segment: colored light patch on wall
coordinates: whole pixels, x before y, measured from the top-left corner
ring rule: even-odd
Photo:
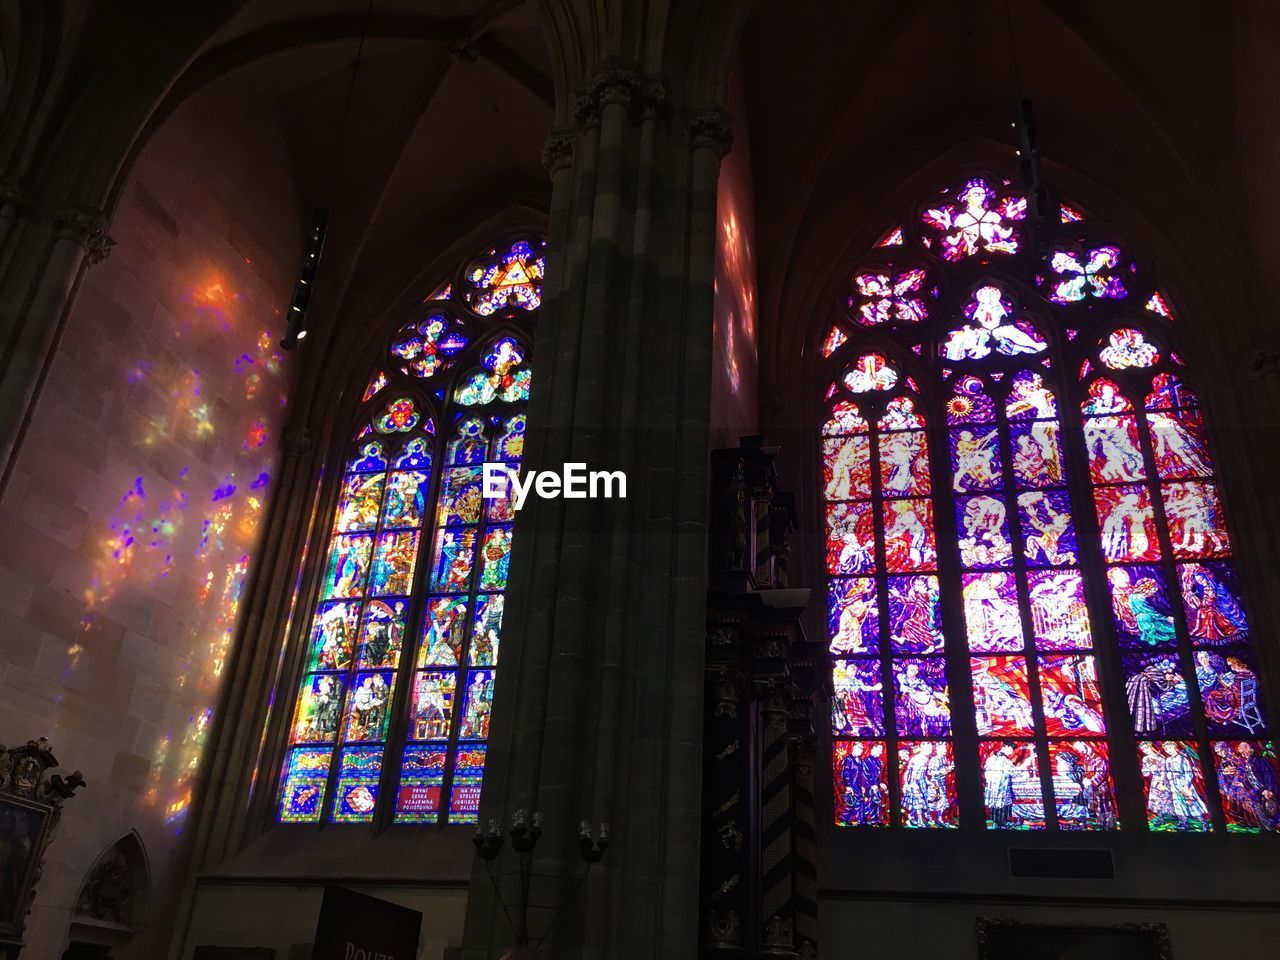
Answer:
[[[879,607],[876,582],[869,578],[831,580],[828,589],[828,627],[832,654],[839,656],[877,653],[879,636]]]
[[[837,660],[833,665],[834,696],[832,700],[833,735],[847,737],[883,736],[885,731],[884,722],[883,686],[881,679],[879,663],[874,660]]]
[[[833,746],[834,819],[837,826],[887,826],[889,822],[889,801],[885,744],[880,741],[837,741]]]
[[[1149,491],[1146,486],[1096,487],[1094,494],[1104,556],[1108,562],[1148,562],[1160,559],[1160,549]]]
[[[969,649],[974,652],[1014,652],[1023,649],[1023,635],[1021,614],[1017,602],[1015,581],[1011,573],[995,572],[989,573],[963,574],[962,579],[963,608]]]
[[[1213,742],[1212,749],[1216,777],[1228,831],[1234,833],[1258,833],[1280,831],[1280,768],[1274,743],[1268,740]]]
[[[1034,743],[1012,740],[979,742],[979,765],[982,775],[987,828],[999,830],[1040,830],[1046,827],[1045,808]]]
[[[900,824],[908,828],[956,828],[959,824],[959,803],[956,790],[955,767],[952,744],[944,741],[904,741],[899,744],[898,753],[899,784],[901,796]]]
[[[1207,832],[1213,828],[1205,795],[1199,754],[1192,742],[1165,740],[1152,742],[1140,742],[1137,747],[1146,803],[1148,828],[1156,832]]]
[[[1114,797],[1114,786],[1110,768],[1108,746],[1105,740],[1077,740],[1073,741],[1050,741],[1048,747],[1055,805],[1059,828],[1065,830],[1114,830],[1120,827]]]
[[[1033,638],[1037,649],[1044,651],[1082,649],[1092,647],[1090,627],[1082,577],[1077,571],[1042,570],[1028,572],[1027,577]]]

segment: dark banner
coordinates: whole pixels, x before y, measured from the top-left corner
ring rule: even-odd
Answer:
[[[416,958],[422,916],[420,912],[370,896],[342,888],[329,886],[325,890],[316,930],[312,960],[412,960]]]

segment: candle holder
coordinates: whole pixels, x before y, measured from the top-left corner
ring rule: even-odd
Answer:
[[[504,835],[501,819],[489,819],[486,830],[478,826],[472,840],[478,857],[485,861],[488,875],[515,939],[516,956],[534,956],[564,912],[563,906],[556,910],[544,932],[538,936],[531,936],[529,926],[529,909],[556,909],[548,906],[531,903],[532,878],[556,880],[556,875],[534,873],[532,854],[543,835],[543,815],[536,811],[531,815],[522,807],[513,814],[511,827]],[[600,822],[597,834],[593,835],[589,822],[582,819],[577,840],[579,855],[586,865],[574,888],[575,894],[585,881],[593,865],[601,861],[610,846],[608,822]],[[508,838],[519,857],[516,869],[504,872],[496,870],[496,862]],[[504,877],[516,877],[518,886],[518,897],[510,904],[504,896],[499,880]]]

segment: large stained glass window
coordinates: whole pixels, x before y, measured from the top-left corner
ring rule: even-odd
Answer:
[[[1200,403],[1177,351],[1170,305],[1128,247],[1076,206],[1062,205],[1045,249],[1033,248],[1025,194],[1008,179],[978,173],[928,199],[882,237],[851,271],[839,316],[821,331],[825,420],[821,439],[828,587],[828,635],[833,663],[833,776],[837,825],[1008,830],[1120,830],[1118,797],[1131,796],[1150,830],[1258,832],[1280,828],[1280,776]]]
[[[541,299],[542,241],[525,239],[487,252],[429,295],[391,338],[383,364],[372,374],[361,400],[362,417],[341,472],[317,593],[306,628],[303,674],[288,730],[278,814],[283,822],[475,822],[483,773],[495,674],[498,661],[514,517],[510,498],[484,499],[481,480],[486,461],[519,471],[531,377],[527,364],[531,326]]]

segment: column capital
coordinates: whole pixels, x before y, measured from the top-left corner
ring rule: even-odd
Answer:
[[[578,133],[577,128],[561,128],[550,131],[542,151],[542,163],[548,174],[553,175],[558,171],[572,164],[575,143]]]
[[[99,211],[73,206],[55,212],[51,218],[59,238],[73,240],[83,248],[87,259],[90,265],[95,265],[104,261],[116,243],[107,233],[108,222],[105,216]]]
[[[731,115],[720,105],[710,105],[691,110],[686,121],[686,127],[693,148],[709,148],[715,150],[720,158],[727,154],[733,142],[733,127]]]

